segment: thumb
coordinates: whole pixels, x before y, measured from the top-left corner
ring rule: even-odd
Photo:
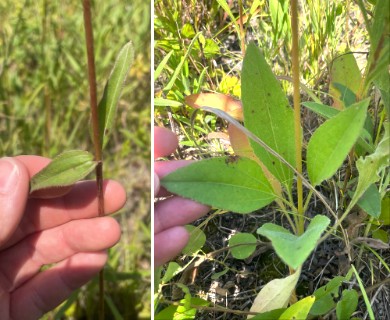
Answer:
[[[14,233],[23,215],[29,191],[29,175],[24,165],[14,158],[5,157],[0,159],[0,222],[1,220],[0,229],[0,246]]]

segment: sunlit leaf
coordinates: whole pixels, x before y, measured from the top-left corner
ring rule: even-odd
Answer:
[[[242,106],[241,101],[234,98],[230,96],[224,94],[214,93],[202,93],[198,94],[193,94],[186,97],[185,100],[186,104],[194,108],[200,108],[206,106],[222,110],[226,112],[233,117],[238,120],[242,121],[243,119]]]
[[[266,144],[280,155],[290,164],[295,168],[295,153],[294,126],[293,111],[280,85],[256,45],[252,43],[248,45],[247,51],[244,59],[242,73],[242,100],[244,112],[244,119],[245,127],[258,137]],[[250,141],[255,154],[274,176],[289,189],[293,179],[293,171],[289,168],[278,158],[271,154],[257,143]]]
[[[337,115],[328,120],[317,129],[309,141],[307,149],[307,169],[310,180],[313,185],[318,185],[324,180],[330,178],[342,164],[359,136],[365,122],[367,108],[370,100],[366,99],[344,110]]]
[[[270,203],[275,199],[272,188],[260,167],[257,163],[249,159],[236,157],[220,157],[199,161],[185,167],[179,169],[164,177],[161,182],[164,187],[171,192],[197,201],[214,207],[239,213],[248,213],[265,206]]]
[[[298,281],[300,274],[300,269],[293,274],[285,278],[281,279],[275,279],[266,284],[261,290],[256,297],[252,306],[250,309],[251,312],[255,312],[262,313],[276,309],[285,308],[287,305]],[[248,319],[252,318],[254,316],[248,316]]]
[[[47,188],[69,186],[86,177],[89,173],[93,171],[96,166],[93,155],[86,151],[78,150],[71,150],[63,153],[54,158],[45,168],[32,177],[30,184],[30,192]]]
[[[309,296],[297,302],[292,305],[286,310],[283,313],[279,318],[279,320],[303,319],[306,319],[312,306],[315,301],[315,297],[313,296]]]
[[[257,231],[257,233],[270,239],[275,250],[279,257],[289,266],[293,269],[296,269],[302,265],[315,247],[323,231],[326,229],[330,222],[328,217],[321,215],[316,215],[311,221],[303,235],[297,236],[291,233],[286,229],[281,226],[271,223],[267,223],[261,226]]]

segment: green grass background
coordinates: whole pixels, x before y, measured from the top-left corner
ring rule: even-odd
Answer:
[[[0,156],[13,156],[23,154],[34,154],[52,157],[66,150],[73,149],[93,150],[88,130],[89,118],[89,101],[82,5],[81,1],[18,0],[14,1],[0,1]],[[120,49],[129,39],[133,41],[135,49],[135,60],[123,89],[123,96],[119,103],[115,129],[104,157],[104,176],[119,180],[128,192],[128,203],[116,216],[122,226],[122,240],[111,251],[106,270],[107,283],[106,288],[106,319],[150,319],[150,99],[150,3],[142,0],[124,1],[112,0],[107,1],[96,1],[92,11],[94,30],[96,68],[99,98]],[[96,319],[98,290],[96,279],[72,296],[70,300],[43,318],[50,319]]]

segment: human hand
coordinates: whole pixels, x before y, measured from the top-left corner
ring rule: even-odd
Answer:
[[[206,206],[193,201],[176,196],[174,196],[155,202],[154,219],[154,261],[156,267],[160,266],[176,256],[184,248],[188,241],[189,235],[183,225],[187,224],[199,218],[208,212],[210,208]],[[154,127],[154,158],[166,156],[174,152],[178,145],[177,136],[166,128]],[[176,161],[155,162],[154,184],[155,188],[154,192],[156,197],[166,196],[171,195],[165,190],[160,188],[159,179],[171,172],[190,163],[190,161],[180,160]]]
[[[65,195],[45,200],[45,192],[41,192],[38,198],[29,197],[29,179],[48,164],[50,160],[36,156],[21,156],[13,158],[0,158],[0,165],[0,319],[36,319],[62,302],[75,290],[90,280],[104,265],[107,259],[106,249],[114,245],[120,239],[120,226],[112,217],[97,217],[96,181],[80,181]],[[105,212],[110,213],[118,210],[124,205],[126,198],[125,191],[119,183],[112,181],[104,181]],[[63,193],[61,189],[47,190],[51,197],[57,192]],[[41,267],[50,264],[56,264],[41,273]]]

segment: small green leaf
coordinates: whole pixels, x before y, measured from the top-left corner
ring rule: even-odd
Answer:
[[[237,233],[230,238],[229,243],[229,247],[233,247],[230,249],[233,257],[237,259],[245,259],[249,257],[256,249],[256,246],[257,240],[255,236],[251,234],[247,233]]]
[[[69,186],[86,177],[89,173],[93,171],[96,166],[93,155],[88,152],[80,150],[71,150],[63,153],[54,158],[52,162],[42,170],[32,177],[30,184],[30,192],[47,188]]]
[[[365,122],[367,108],[369,103],[369,98],[349,107],[327,121],[318,128],[310,139],[307,149],[307,169],[310,180],[313,185],[318,185],[324,180],[332,176],[342,164],[348,153],[351,149],[359,136]]]
[[[206,241],[206,236],[203,231],[199,228],[191,225],[186,225],[185,227],[190,234],[190,238],[188,243],[184,249],[182,251],[183,254],[188,255],[195,253],[202,248]]]
[[[171,192],[207,205],[222,209],[240,213],[248,213],[265,206],[272,202],[275,198],[272,187],[265,176],[260,166],[254,161],[246,158],[228,157],[219,157],[195,162],[188,166],[179,169],[164,177],[161,182],[164,187]]]
[[[265,224],[257,230],[257,233],[270,239],[275,250],[279,257],[289,266],[293,269],[296,269],[302,265],[315,247],[322,232],[326,229],[330,222],[328,217],[321,215],[317,215],[312,220],[304,233],[300,236],[295,236],[286,229],[278,225],[270,223]]]
[[[316,299],[310,311],[310,314],[316,316],[325,314],[335,307],[335,303],[333,297],[337,298],[339,294],[338,292],[341,285],[345,277],[340,276],[336,276],[330,281],[325,285],[316,290],[313,294]]]
[[[283,313],[279,318],[279,320],[303,319],[306,319],[312,306],[315,301],[315,297],[313,296],[309,296],[297,302],[292,305],[285,311]]]
[[[244,59],[242,71],[242,98],[245,127],[286,160],[290,164],[295,168],[295,153],[294,126],[293,111],[278,81],[260,51],[254,43],[248,45],[246,54]],[[293,171],[278,159],[258,144],[251,140],[250,143],[256,155],[272,174],[276,178],[290,190],[293,179]]]
[[[380,223],[384,225],[390,225],[390,213],[389,215],[390,209],[390,193],[387,193],[383,198],[381,202],[381,213],[379,219]]]
[[[343,290],[341,300],[337,303],[336,310],[337,319],[349,319],[352,315],[352,313],[356,310],[358,303],[358,296],[357,292],[353,289],[349,290]]]
[[[225,268],[223,271],[216,273],[212,274],[211,278],[212,280],[216,280],[220,278],[222,276],[226,274],[229,270],[229,268]]]
[[[167,283],[177,274],[181,271],[181,266],[175,262],[169,262],[168,266],[163,277],[161,281],[163,283]]]
[[[99,120],[99,127],[100,139],[103,149],[108,141],[108,137],[114,121],[118,102],[119,101],[123,85],[128,73],[134,57],[134,51],[132,43],[128,42],[121,50],[118,55],[115,64],[108,81],[105,86],[103,96],[98,106]]]
[[[285,278],[281,279],[275,279],[266,284],[260,291],[255,299],[250,311],[262,313],[276,309],[282,308],[286,307],[290,299],[292,293],[298,281],[300,274],[300,269],[293,274]]]

